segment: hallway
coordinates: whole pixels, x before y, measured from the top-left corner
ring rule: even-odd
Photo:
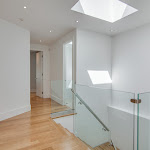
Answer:
[[[31,95],[31,105],[32,107],[31,112],[28,112],[12,118],[8,119],[4,121],[0,122],[0,150],[89,150],[86,145],[85,145],[79,140],[71,133],[65,129],[59,124],[57,124],[50,118],[51,108],[51,103],[50,99],[43,99],[38,97],[37,98],[33,92]]]

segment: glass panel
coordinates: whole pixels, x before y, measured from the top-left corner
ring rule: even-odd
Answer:
[[[135,98],[135,95],[132,93],[125,92],[112,90],[111,104],[109,108],[109,124],[111,132],[111,138],[115,146],[121,150],[134,150],[134,131],[135,125],[134,127],[135,113],[134,115],[135,109],[135,104],[130,102],[130,100]]]
[[[71,88],[67,88],[65,87],[69,84],[68,83],[67,81],[59,80],[54,80],[56,81],[51,81],[51,117],[54,118],[62,116],[69,114],[72,114],[73,112],[73,98],[71,90]]]
[[[92,147],[96,147],[102,144],[110,141],[110,132],[106,131],[106,129],[100,123],[93,115],[77,97],[76,98],[76,112],[77,114],[75,116],[75,135],[81,139],[83,141]]]
[[[64,94],[63,92],[64,96],[63,94],[64,98],[64,104],[70,108],[73,109],[73,95],[71,90],[72,88],[72,80],[68,80],[70,81],[64,81]]]
[[[141,103],[138,104],[138,109],[137,126],[138,135],[137,138],[137,149],[140,150],[149,150],[150,148],[150,92],[146,93],[142,93],[138,94],[138,99],[141,99]]]
[[[78,137],[92,147],[102,146],[105,143],[112,141],[115,146],[116,147],[121,150],[133,150],[134,148],[134,120],[135,104],[131,103],[130,100],[135,98],[135,95],[132,93],[117,91],[109,89],[102,89],[98,87],[92,87],[80,85],[76,85],[76,94],[79,96],[76,96],[75,109],[77,114],[75,116],[75,121],[74,119],[75,128],[74,126],[76,136]],[[101,122],[98,121],[95,117],[90,111],[91,110],[92,110],[94,114],[99,118]],[[91,107],[89,111],[86,105]],[[108,132],[105,127],[105,125],[109,130]]]

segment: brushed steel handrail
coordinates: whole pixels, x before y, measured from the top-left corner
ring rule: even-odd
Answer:
[[[77,93],[76,94],[72,88],[71,90],[75,96],[79,99],[82,104],[84,104],[84,105],[92,114],[100,123],[104,128],[104,130],[109,131],[110,131],[108,128],[99,118],[92,110],[84,101],[83,99],[82,101],[82,99]]]

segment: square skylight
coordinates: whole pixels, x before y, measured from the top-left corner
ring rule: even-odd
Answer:
[[[100,19],[113,23],[116,21],[121,19],[134,13],[138,11],[138,10],[118,0],[79,0],[72,8],[71,10],[87,15]]]

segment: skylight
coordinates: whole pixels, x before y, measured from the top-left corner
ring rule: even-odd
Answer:
[[[113,23],[116,21],[121,19],[134,13],[138,11],[138,10],[118,0],[79,0],[72,8],[71,10],[87,15],[100,19]]]
[[[105,84],[112,83],[112,80],[111,79],[108,71],[99,71],[95,70],[97,71],[93,70],[88,70],[88,73],[93,84]]]

